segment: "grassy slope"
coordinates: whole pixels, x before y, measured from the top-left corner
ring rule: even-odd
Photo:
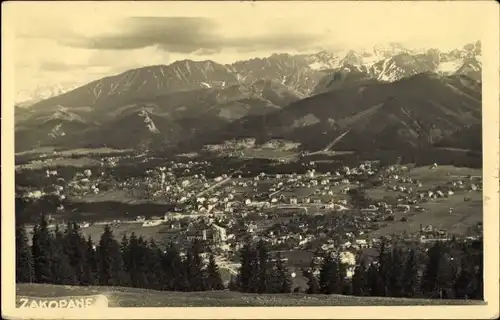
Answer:
[[[17,296],[49,297],[58,296],[107,294],[110,307],[218,307],[254,306],[348,306],[405,305],[449,305],[482,304],[480,301],[412,299],[367,297],[358,297],[335,295],[317,295],[295,294],[265,295],[246,294],[224,291],[190,293],[176,292],[164,292],[130,288],[96,287],[78,287],[31,284],[19,284],[17,288]]]
[[[421,224],[425,226],[430,224],[436,228],[446,229],[453,234],[460,235],[468,235],[469,227],[474,226],[483,219],[483,204],[481,192],[476,192],[458,191],[455,195],[430,201],[419,205],[428,211],[422,212],[411,211],[406,213],[395,211],[396,222],[387,222],[387,226],[370,233],[370,237],[379,237],[385,235],[398,234],[404,231],[411,232],[417,232],[420,228]],[[474,176],[482,176],[481,169],[463,168],[448,166],[439,166],[436,170],[432,170],[427,166],[414,168],[409,172],[400,175],[417,179],[423,183],[423,188],[418,188],[414,185],[408,185],[418,192],[430,190],[436,187],[469,175]],[[388,191],[384,185],[367,190],[368,196],[378,201],[383,201],[385,196],[395,197],[401,193],[393,191]],[[388,182],[389,186],[406,184],[395,182]],[[465,196],[471,197],[471,201],[466,202],[463,200]],[[449,214],[449,208],[454,208],[453,214]],[[406,217],[408,221],[400,221],[401,217]]]

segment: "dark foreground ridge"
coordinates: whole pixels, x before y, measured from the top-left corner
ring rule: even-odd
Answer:
[[[339,295],[315,295],[299,293],[281,294],[253,294],[225,291],[197,292],[168,292],[133,288],[113,287],[100,287],[94,286],[86,287],[40,284],[17,284],[17,296],[51,297],[62,296],[77,296],[101,294],[106,295],[109,301],[109,307],[226,307],[249,306],[377,306],[384,305],[395,306],[418,305],[481,305],[485,302],[474,300],[455,300],[418,299],[375,297],[359,297]]]

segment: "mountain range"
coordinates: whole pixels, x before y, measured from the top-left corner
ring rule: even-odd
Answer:
[[[168,65],[148,66],[103,78],[40,101],[28,107],[19,104],[16,109],[16,151],[42,146],[53,146],[65,148],[103,146],[125,148],[160,144],[164,146],[182,145],[197,148],[209,143],[221,143],[227,140],[252,137],[263,143],[269,139],[284,139],[301,143],[301,148],[308,150],[325,147],[335,136],[346,134],[335,146],[342,149],[415,147],[448,139],[450,144],[458,139],[448,138],[481,123],[481,44],[477,42],[449,52],[435,50],[410,50],[394,43],[364,51],[322,52],[302,55],[274,54],[266,58],[257,58],[225,65],[210,61],[181,60]]]
[[[208,144],[214,144],[233,139],[255,139],[257,145],[275,139],[299,142],[304,150],[320,150],[326,148],[336,139],[334,150],[364,151],[369,149],[378,150],[382,149],[417,148],[432,145],[443,139],[481,123],[481,83],[464,75],[445,76],[429,73],[423,73],[391,83],[377,83],[356,85],[341,89],[330,91],[297,101],[273,113],[246,117],[233,122],[225,127],[192,139],[186,142],[200,143],[197,147]]]

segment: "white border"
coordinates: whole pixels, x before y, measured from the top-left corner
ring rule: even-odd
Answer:
[[[267,12],[273,12],[277,15],[302,14],[315,3],[293,2],[248,3],[234,2],[137,2],[80,2],[76,3],[62,2],[2,2],[2,128],[1,140],[2,156],[2,266],[2,316],[9,318],[28,318],[53,319],[57,318],[76,319],[136,319],[140,318],[159,319],[243,319],[247,318],[264,319],[319,319],[336,318],[405,319],[418,318],[449,319],[494,318],[499,316],[499,200],[499,86],[499,8],[496,1],[453,1],[447,5],[467,6],[473,4],[483,8],[484,14],[481,21],[467,21],[463,23],[481,23],[486,27],[482,38],[483,50],[483,151],[485,274],[485,299],[489,304],[482,306],[340,307],[282,307],[170,308],[114,308],[95,311],[86,308],[84,315],[81,310],[23,310],[15,308],[14,238],[14,180],[13,97],[14,51],[12,47],[13,33],[11,26],[16,13],[39,10],[47,13],[76,6],[111,15],[115,12],[130,12],[134,15],[154,15],[158,12],[180,13],[185,16],[187,11],[191,15],[207,14],[207,12],[231,12],[235,6],[251,6]],[[429,1],[407,2],[378,2],[362,3],[363,6],[377,7],[383,18],[383,6],[405,6],[410,11],[412,6],[437,5]],[[356,14],[373,14],[373,10],[360,10]],[[335,1],[334,5],[348,5],[343,1]],[[425,28],[424,20],[421,28]]]

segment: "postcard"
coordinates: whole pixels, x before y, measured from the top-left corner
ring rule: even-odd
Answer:
[[[499,14],[497,1],[87,1],[14,1],[2,3],[2,310],[5,319],[139,319],[278,319],[389,318],[482,319],[497,318],[499,313]]]

